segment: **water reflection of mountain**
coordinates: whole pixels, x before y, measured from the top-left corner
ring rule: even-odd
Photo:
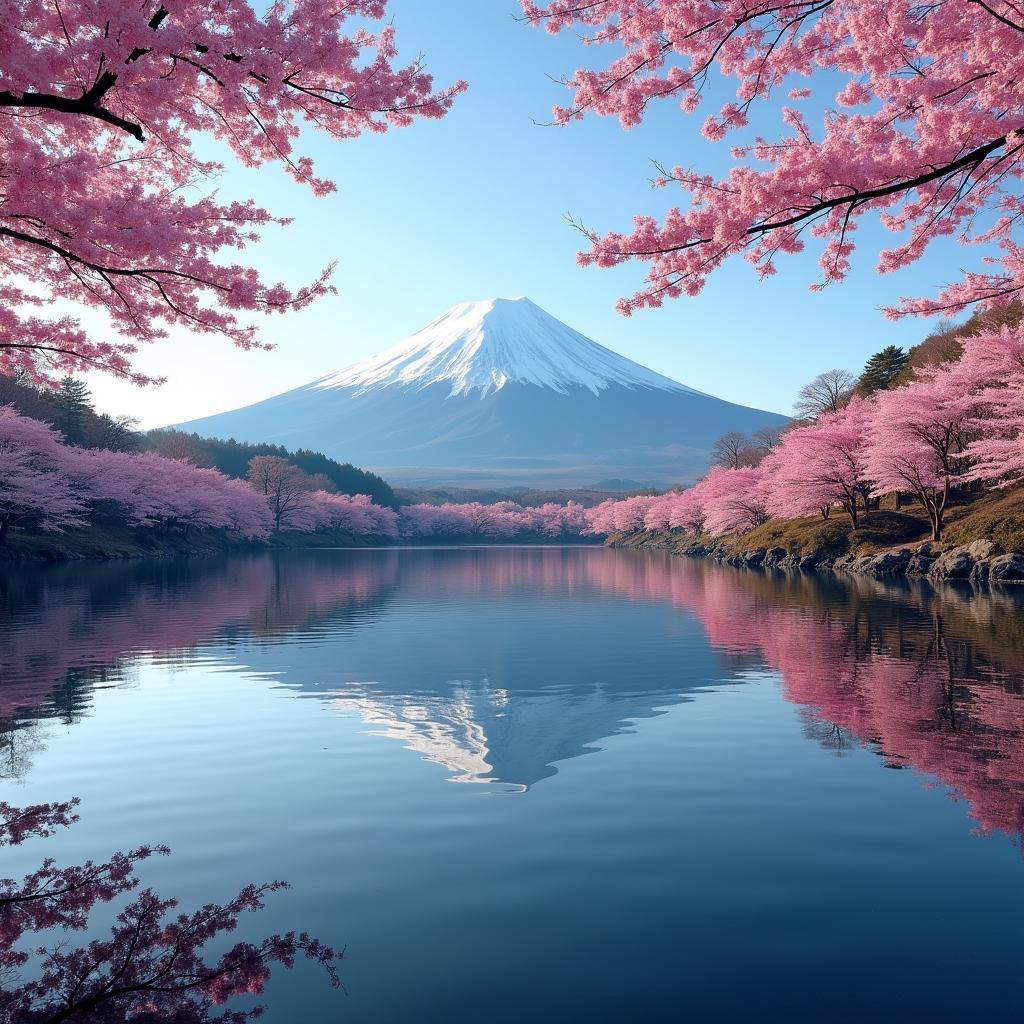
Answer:
[[[911,766],[933,775],[968,800],[981,828],[1019,833],[1024,822],[1024,625],[1020,598],[857,581],[771,577],[663,557],[592,549],[499,549],[477,549],[298,553],[207,562],[69,567],[0,577],[0,607],[6,636],[0,649],[0,714],[9,718],[58,715],[72,721],[87,705],[94,685],[116,685],[135,657],[149,653],[166,662],[209,657],[243,665],[299,693],[360,714],[373,731],[398,739],[460,780],[530,785],[554,773],[556,763],[595,749],[599,742],[706,686],[747,679],[750,671],[769,669],[780,674],[787,698],[807,709],[808,733],[830,746],[865,742],[892,766]]]

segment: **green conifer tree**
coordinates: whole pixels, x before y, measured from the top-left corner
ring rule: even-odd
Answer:
[[[84,440],[83,433],[89,413],[93,411],[91,396],[87,385],[82,381],[70,377],[66,377],[61,380],[58,390],[54,394],[52,400],[57,412],[55,425],[71,444],[81,444]]]
[[[906,366],[908,357],[902,348],[894,345],[889,345],[869,358],[857,386],[858,393],[867,396],[877,391],[889,389],[897,383]]]

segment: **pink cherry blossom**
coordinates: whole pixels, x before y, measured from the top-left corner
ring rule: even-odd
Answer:
[[[214,1019],[239,1024],[252,1017],[248,1012],[228,1010],[211,1017],[211,1010],[237,995],[261,995],[275,965],[290,968],[300,954],[325,967],[332,985],[339,985],[336,967],[342,954],[305,934],[273,935],[256,944],[239,941],[213,960],[206,959],[206,946],[221,943],[236,927],[241,914],[262,910],[266,896],[287,887],[283,882],[247,885],[225,905],[210,903],[191,913],[176,913],[177,903],[143,889],[118,914],[108,937],[75,947],[69,936],[88,927],[91,911],[138,889],[137,865],[153,855],[169,853],[166,847],[149,845],[113,855],[105,862],[62,867],[49,858],[22,880],[0,879],[0,968],[5,980],[0,996],[0,1020],[14,1022],[85,1020],[115,1024],[140,1020],[198,1024]],[[0,802],[0,846],[19,844],[32,837],[46,837],[77,820],[76,801],[19,808]],[[41,947],[40,940],[58,938]]]
[[[832,505],[839,505],[847,512],[855,529],[859,524],[858,502],[864,502],[871,490],[864,466],[864,450],[871,406],[861,398],[855,397],[840,412],[822,414],[814,424],[788,431],[780,444],[767,456],[762,465],[770,474],[767,509],[774,515],[784,518],[820,514],[827,516]]]
[[[880,496],[893,491],[910,491],[919,499],[929,515],[933,540],[941,537],[945,511],[954,479],[964,468],[967,425],[977,406],[975,398],[962,386],[955,368],[943,367],[904,387],[875,395],[864,452],[864,471],[873,484],[873,493]]]
[[[250,316],[300,308],[330,289],[331,267],[297,289],[265,280],[251,267],[234,262],[231,254],[253,243],[268,224],[287,224],[250,200],[220,202],[209,188],[221,167],[207,156],[215,139],[247,168],[276,163],[319,196],[334,189],[295,148],[304,127],[341,141],[445,115],[465,83],[438,90],[418,60],[403,67],[398,63],[394,28],[384,23],[387,0],[356,0],[338,5],[311,0],[266,5],[205,0],[148,0],[132,5],[119,0],[5,0],[0,7],[0,158],[5,186],[0,201],[0,373],[23,368],[38,380],[99,367],[144,382],[131,361],[137,345],[166,337],[172,327],[225,336],[243,349],[260,344]],[[110,326],[86,329],[76,316],[48,309],[56,296],[102,312]]]
[[[87,507],[76,479],[77,463],[72,450],[63,445],[59,434],[48,425],[21,415],[9,406],[0,406],[0,544],[4,541],[11,526],[35,525],[44,530],[58,530],[83,524]]]
[[[767,507],[769,482],[767,471],[759,467],[728,470],[716,467],[698,485],[703,503],[705,530],[714,535],[720,535],[745,532],[765,522],[768,518]]]
[[[964,353],[954,372],[964,388],[979,400],[978,414],[967,423],[971,437],[963,452],[970,461],[970,467],[964,475],[964,479],[986,481],[1006,485],[1018,482],[1024,477],[1024,330],[1021,326],[964,338]]]
[[[394,510],[377,505],[366,495],[353,496],[331,493],[321,490],[312,494],[316,527],[349,535],[394,539],[399,538],[398,518]]]
[[[636,259],[648,265],[646,287],[619,305],[624,313],[701,291],[709,274],[732,256],[743,256],[761,276],[773,274],[780,257],[817,246],[823,284],[843,279],[850,269],[858,224],[867,215],[897,236],[878,258],[878,270],[887,273],[919,260],[933,240],[948,236],[996,250],[935,298],[907,300],[890,314],[961,310],[972,303],[999,304],[1024,288],[1024,254],[1017,237],[1024,206],[1019,183],[1024,166],[1024,21],[1019,6],[1002,0],[927,4],[906,0],[810,0],[779,5],[765,0],[677,0],[673,2],[522,0],[526,16],[552,33],[573,31],[610,56],[591,60],[567,79],[573,102],[554,111],[560,124],[590,113],[617,117],[626,129],[641,123],[652,104],[669,100],[691,115],[728,80],[735,80],[735,95],[706,117],[702,133],[715,143],[740,132],[729,172],[722,179],[686,165],[663,169],[655,184],[680,189],[686,202],[661,216],[637,215],[631,230],[587,234],[592,247],[578,257],[581,264],[608,267]],[[776,118],[783,127],[772,135],[748,132],[748,119],[756,109],[762,125]],[[805,79],[807,87],[791,91],[795,79]],[[816,98],[817,115],[805,101]]]

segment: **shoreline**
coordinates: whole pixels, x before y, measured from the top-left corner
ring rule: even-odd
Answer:
[[[60,534],[14,535],[0,550],[0,572],[7,568],[88,561],[101,562],[147,559],[203,558],[228,554],[296,550],[352,550],[402,548],[533,547],[569,547],[602,546],[604,539],[595,537],[568,537],[548,538],[526,535],[514,538],[444,537],[397,541],[393,538],[299,533],[287,533],[272,541],[246,541],[233,539],[214,533],[161,536],[128,528],[114,529],[99,528]]]
[[[937,582],[1019,586],[1024,584],[1024,553],[1004,550],[991,540],[977,540],[961,545],[927,542],[890,548],[860,555],[851,553],[835,554],[823,549],[802,553],[779,546],[755,546],[743,550],[741,537],[730,539],[703,537],[659,531],[642,531],[637,533],[615,535],[607,540],[608,546],[622,549],[667,551],[674,556],[707,559],[740,568],[794,572],[830,573],[878,578],[914,578]]]

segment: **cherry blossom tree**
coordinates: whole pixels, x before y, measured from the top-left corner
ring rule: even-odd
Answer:
[[[977,408],[977,399],[965,389],[955,370],[944,366],[907,386],[878,393],[874,399],[864,451],[864,471],[874,484],[873,492],[877,497],[893,491],[911,491],[926,509],[931,526],[932,540],[941,539],[945,512],[954,480],[965,468],[965,449],[968,425]]]
[[[72,451],[63,445],[59,434],[48,425],[21,415],[9,406],[0,406],[0,545],[4,544],[11,526],[32,525],[44,530],[55,531],[83,524],[87,510],[77,478],[77,462]]]
[[[1024,479],[1024,331],[1020,326],[964,338],[964,355],[951,371],[978,400],[980,413],[969,421],[968,426],[973,436],[965,448],[965,454],[972,462],[965,479],[1009,484]]]
[[[273,518],[273,529],[276,534],[283,529],[306,531],[315,529],[317,520],[316,504],[311,495],[317,488],[318,481],[284,459],[276,456],[257,456],[250,461],[247,478],[251,486],[266,498]]]
[[[644,495],[621,499],[610,499],[585,512],[588,533],[598,536],[641,531],[678,530],[698,534],[705,531],[705,496],[707,487],[706,478],[691,487],[654,496]],[[721,468],[715,472],[733,472]]]
[[[223,504],[223,516],[226,521],[225,528],[229,534],[251,540],[260,540],[269,536],[272,525],[272,517],[266,505],[246,482],[225,476],[215,471],[208,470],[209,477]]]
[[[560,124],[591,113],[618,117],[625,129],[641,123],[651,104],[667,98],[691,115],[722,80],[735,79],[735,95],[704,120],[703,135],[714,142],[739,133],[731,170],[722,178],[686,166],[663,168],[655,184],[680,189],[686,203],[660,217],[638,215],[630,232],[588,233],[592,247],[578,258],[583,265],[612,266],[637,259],[648,266],[646,287],[619,305],[623,313],[700,291],[709,275],[732,256],[743,255],[762,276],[774,273],[778,256],[802,252],[810,239],[819,245],[823,284],[842,279],[850,267],[856,227],[864,216],[876,218],[897,237],[892,247],[879,255],[879,271],[891,271],[919,260],[932,240],[946,235],[996,248],[998,255],[946,287],[937,298],[905,300],[891,315],[961,310],[971,304],[1001,304],[1024,288],[1024,253],[1016,236],[1024,209],[1020,188],[1024,151],[1024,13],[1010,0],[919,3],[914,0],[681,0],[651,4],[640,0],[522,0],[527,18],[553,32],[574,31],[612,56],[593,60],[568,78],[573,102],[554,111]],[[760,123],[776,115],[785,127],[770,138],[744,132],[754,105],[761,105]],[[818,115],[799,109],[808,100]]]
[[[351,535],[395,539],[399,536],[397,514],[391,509],[376,505],[367,495],[342,495],[321,490],[313,493],[310,497],[314,505],[313,520],[315,527]]]
[[[764,471],[747,467],[739,470],[715,467],[710,474],[691,487],[654,496],[637,496],[621,499],[610,499],[587,511],[588,532],[598,535],[625,534],[646,530],[678,530],[698,534],[708,529],[707,504],[709,498],[718,503],[712,519],[716,526],[715,532],[730,532],[751,527],[765,518],[763,489]],[[725,484],[723,480],[743,482],[743,486],[756,483],[756,494],[752,492],[749,503],[741,495],[742,487]],[[730,526],[724,529],[726,492],[731,496],[728,500],[735,504]],[[736,525],[745,519],[739,508],[740,504],[748,504],[749,521],[746,526]]]
[[[703,505],[704,526],[712,535],[719,535],[745,532],[762,524],[768,519],[767,505],[768,499],[769,475],[765,469],[760,467],[728,470],[720,468],[713,469],[698,486]]]
[[[98,519],[169,532],[221,531],[229,537],[262,540],[282,530],[311,532],[322,531],[381,539],[473,536],[494,541],[517,537],[576,538],[591,532],[589,511],[577,503],[547,503],[536,509],[511,502],[405,506],[400,513],[375,503],[369,496],[332,493],[330,480],[319,474],[309,474],[277,456],[258,456],[249,463],[248,482],[231,478],[217,470],[153,452],[137,453],[67,446],[51,426],[23,416],[9,407],[0,407],[0,542],[14,523],[45,530],[81,526]],[[615,508],[621,528],[635,528],[652,499],[644,497]]]
[[[630,533],[643,529],[646,517],[655,500],[652,496],[640,495],[621,499],[610,499],[598,505],[587,513],[591,533],[608,535],[618,533]]]
[[[5,0],[0,9],[0,162],[4,185],[0,203],[0,373],[24,369],[37,381],[97,367],[144,382],[131,360],[138,344],[165,337],[172,326],[224,336],[244,349],[259,345],[255,327],[243,317],[300,308],[329,289],[330,268],[297,289],[269,281],[229,256],[255,241],[267,225],[287,223],[251,201],[219,201],[203,187],[221,171],[206,140],[217,140],[248,168],[279,162],[293,178],[321,196],[334,189],[294,147],[304,126],[340,140],[445,115],[464,82],[438,91],[419,61],[399,66],[393,26],[371,27],[386,17],[386,0],[354,0],[338,5],[311,0],[266,5],[198,0],[63,0]],[[113,332],[86,329],[75,315],[47,308],[58,297],[105,313]]]
[[[676,492],[669,492],[665,494],[655,497],[649,504],[644,517],[643,528],[649,531],[667,530],[671,528],[671,513]]]
[[[506,501],[489,504],[475,503],[415,504],[401,507],[399,518],[400,535],[409,539],[450,538],[472,536],[495,540],[506,540],[518,537],[580,537],[589,533],[607,533],[615,530],[592,529],[595,510],[584,508],[581,504],[571,501],[564,505],[552,502],[536,507],[524,507],[515,502]],[[610,508],[616,503],[609,501],[604,504]]]
[[[274,523],[266,498],[242,481],[231,479],[214,469],[198,467],[151,452],[136,454],[96,450],[75,450],[77,479],[84,493],[94,505],[114,506],[129,523],[139,526],[156,526],[166,530],[176,527],[223,530],[233,535],[251,539],[267,538]]]
[[[59,867],[52,858],[21,880],[0,878],[0,1019],[15,1024],[57,1024],[65,1021],[202,1023],[215,1021],[238,1024],[251,1019],[252,1013],[235,1010],[214,1011],[235,996],[262,994],[274,966],[292,967],[300,954],[325,968],[332,984],[338,986],[337,965],[342,955],[306,933],[275,934],[257,943],[239,941],[215,959],[206,959],[206,946],[220,942],[237,928],[241,914],[262,910],[266,896],[287,887],[283,882],[246,886],[226,904],[208,904],[193,913],[175,913],[178,904],[147,889],[137,892],[117,915],[108,937],[75,947],[68,939],[69,933],[86,930],[93,909],[134,892],[138,886],[137,866],[152,856],[170,852],[163,846],[142,846],[99,863],[88,861],[79,866]],[[18,845],[31,838],[45,838],[77,821],[76,801],[19,808],[0,802],[0,847]],[[33,949],[30,944],[56,929],[63,933],[62,941]],[[19,976],[26,964],[32,968],[28,980]]]
[[[533,531],[552,538],[563,537],[578,537],[583,535],[587,528],[586,508],[581,504],[570,500],[564,506],[551,501],[536,508],[523,510],[528,516],[530,527]]]
[[[608,499],[587,511],[586,516],[588,524],[588,532],[594,535],[609,535],[616,532],[613,517],[615,506],[622,500]]]
[[[698,484],[680,492],[672,501],[669,517],[669,524],[671,528],[678,529],[697,534],[704,532],[705,528],[704,497],[702,487]]]
[[[501,502],[490,504],[473,502],[460,504],[458,508],[469,524],[469,531],[471,535],[496,539],[507,539],[519,533],[522,524],[519,518],[520,506],[511,502]]]
[[[216,470],[197,467],[151,453],[138,454],[97,449],[81,449],[65,445],[57,432],[47,424],[25,417],[9,407],[0,407],[0,543],[12,525],[55,531],[85,525],[97,511],[107,513],[138,526],[187,527],[224,530],[239,537],[266,538],[273,521],[266,500],[242,481],[229,479]]]
[[[790,430],[785,434],[783,442],[768,456],[763,465],[770,471],[767,508],[774,515],[786,518],[820,513],[827,519],[830,507],[838,503],[847,513],[855,530],[859,525],[858,501],[864,501],[870,492],[870,484],[864,471],[864,451],[871,406],[864,400],[855,396],[845,408],[835,413],[821,414],[815,424]]]
[[[459,511],[458,506],[449,504],[437,505],[421,503],[403,507],[400,511],[400,528],[402,536],[412,539],[436,536],[456,536],[470,533],[471,525],[467,518]]]

